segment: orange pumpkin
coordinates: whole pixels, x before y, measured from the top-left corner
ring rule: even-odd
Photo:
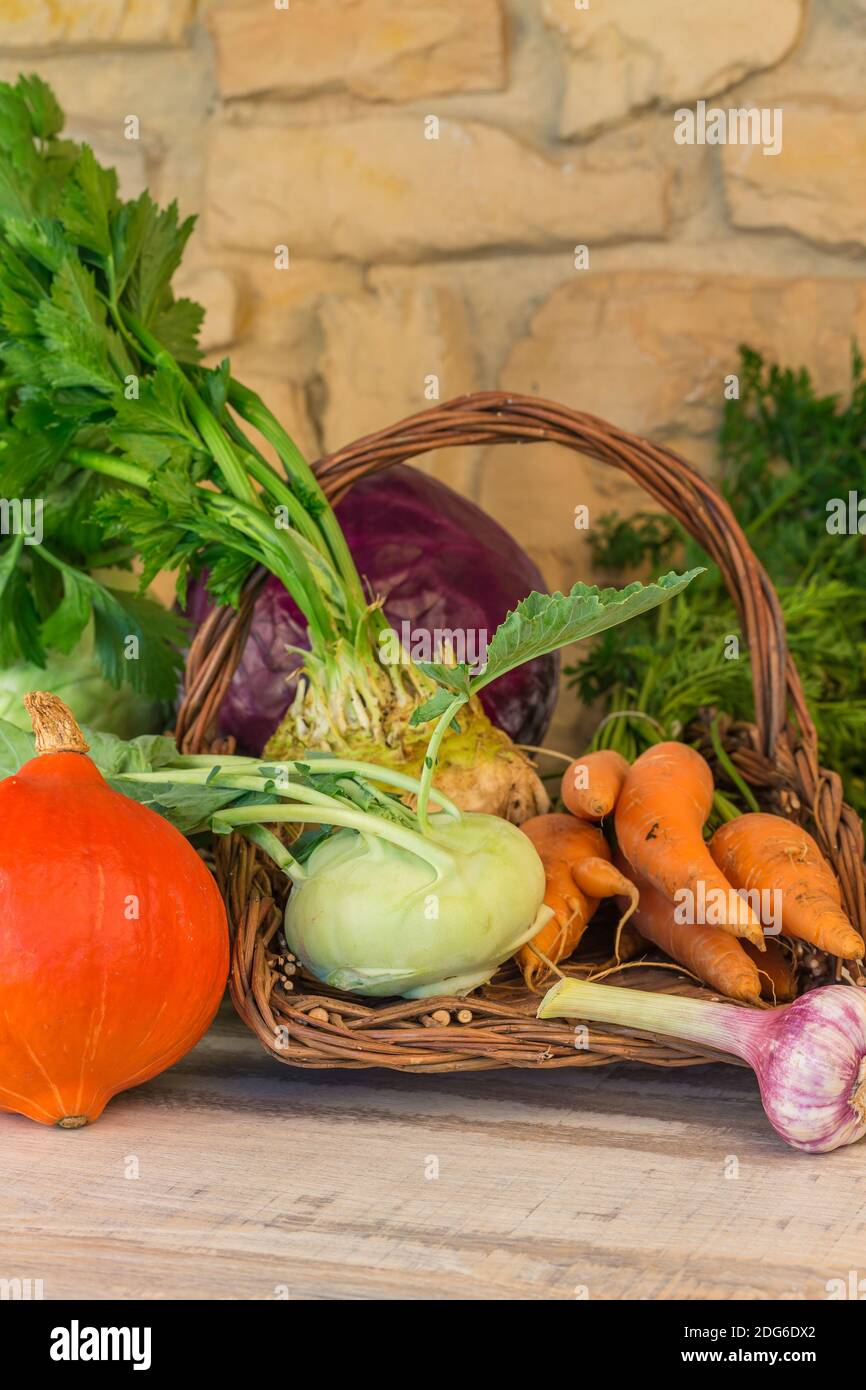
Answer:
[[[110,788],[87,755],[87,746],[68,709],[54,696],[35,694],[25,698],[36,733],[37,756],[0,784],[0,1109],[21,1113],[40,1122],[74,1128],[96,1119],[112,1096],[154,1076],[181,1058],[204,1034],[219,1004],[228,972],[228,931],[224,905],[213,878],[190,844],[164,818]]]

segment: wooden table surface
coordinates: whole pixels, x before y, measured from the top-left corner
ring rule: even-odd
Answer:
[[[723,1066],[671,1071],[628,1068],[414,1077],[380,1072],[301,1072],[272,1062],[226,1006],[207,1038],[182,1063],[142,1088],[114,1099],[96,1126],[66,1133],[0,1114],[0,1277],[42,1279],[44,1297],[246,1299],[346,1297],[497,1299],[826,1298],[827,1280],[866,1276],[866,1146],[811,1158],[786,1149],[766,1124],[751,1073]]]

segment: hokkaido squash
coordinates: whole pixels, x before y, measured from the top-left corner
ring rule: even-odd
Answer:
[[[36,736],[36,756],[0,783],[0,1109],[20,1113],[42,1123],[73,1129],[97,1118],[111,1097],[154,1076],[182,1057],[204,1034],[220,1002],[228,972],[228,929],[222,898],[208,869],[183,836],[156,813],[111,789],[86,753],[88,747],[69,710],[57,697],[36,693],[25,698]]]

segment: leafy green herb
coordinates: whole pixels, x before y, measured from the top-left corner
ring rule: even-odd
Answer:
[[[0,659],[44,664],[48,650],[67,652],[92,618],[97,654],[108,678],[166,698],[176,693],[185,629],[143,594],[158,572],[175,570],[182,602],[190,577],[206,572],[209,591],[217,602],[237,604],[244,581],[261,564],[283,583],[307,619],[312,649],[305,661],[305,704],[297,725],[366,735],[430,690],[414,667],[383,670],[376,654],[386,618],[365,592],[336,519],[306,459],[257,395],[232,378],[229,362],[203,368],[196,340],[203,312],[197,304],[175,297],[171,285],[195,221],[180,218],[175,205],[160,210],[147,193],[124,203],[113,171],[102,167],[88,146],[61,139],[63,115],[49,88],[38,78],[23,77],[14,85],[0,83],[0,497],[44,501],[45,533],[40,544],[21,546],[19,537],[0,536]],[[96,570],[140,564],[142,595],[134,600],[106,584]],[[248,426],[261,433],[278,456],[273,468],[247,435]]]
[[[866,497],[866,383],[861,355],[854,347],[849,399],[818,395],[806,370],[781,369],[746,347],[741,349],[739,400],[727,402],[719,438],[722,468],[721,487],[778,591],[790,644],[819,736],[823,760],[842,774],[849,800],[866,814],[866,786],[861,753],[866,724],[866,536],[828,533],[827,503],[852,491]],[[754,719],[750,661],[739,620],[717,568],[674,522],[645,513],[629,519],[605,517],[591,538],[594,563],[613,574],[649,563],[706,563],[708,574],[686,604],[680,598],[591,645],[567,672],[583,703],[600,705],[603,716],[593,746],[614,747],[631,759],[657,739],[683,736],[702,708],[715,708],[738,720]],[[739,640],[738,656],[732,657],[731,636]]]

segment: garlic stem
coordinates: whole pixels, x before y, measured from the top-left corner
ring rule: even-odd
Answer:
[[[550,988],[538,1008],[537,1017],[544,1018],[567,1016],[595,1022],[617,1024],[643,1032],[656,1033],[712,1047],[738,1056],[751,1063],[763,1016],[730,1004],[588,982],[565,977]]]

